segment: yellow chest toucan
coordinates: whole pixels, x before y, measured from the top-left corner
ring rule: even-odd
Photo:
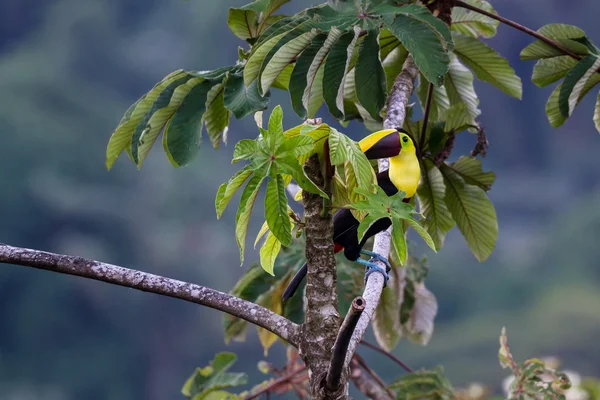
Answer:
[[[407,193],[403,201],[407,202],[415,194],[420,180],[420,168],[413,141],[403,130],[389,129],[376,132],[362,139],[358,144],[368,159],[390,158],[390,169],[377,174],[377,183],[389,197],[401,190]],[[359,243],[357,229],[360,223],[354,217],[349,209],[339,209],[334,216],[334,232],[333,236],[335,254],[344,250],[344,255],[348,260],[357,262],[367,267],[367,276],[376,269],[383,273],[387,280],[387,274],[389,270],[389,261],[378,254],[362,249],[368,239],[376,234],[389,228],[391,224],[391,220],[387,218],[381,219],[372,224]],[[291,298],[307,274],[307,264],[304,264],[292,279],[283,294],[283,301]],[[382,261],[388,266],[388,270],[384,272],[376,263],[360,258],[360,254],[368,255],[375,259]]]

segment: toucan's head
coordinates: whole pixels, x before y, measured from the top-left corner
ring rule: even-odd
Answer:
[[[367,136],[358,143],[368,159],[390,158],[399,155],[401,151],[404,152],[410,152],[414,154],[415,148],[413,141],[404,129],[388,129],[379,131]]]

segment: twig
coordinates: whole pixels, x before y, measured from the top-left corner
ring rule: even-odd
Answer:
[[[384,381],[369,367],[364,359],[359,355],[355,352],[354,357],[357,364],[366,372],[370,375],[373,380],[375,380],[380,387],[387,392],[387,393],[391,398],[395,398],[393,394],[387,387]]]
[[[418,74],[418,69],[414,63],[412,56],[409,55],[404,63],[402,71],[396,78],[387,100],[386,116],[384,122],[384,128],[388,129],[392,129],[403,126],[406,115],[406,107],[414,88],[414,83]],[[349,345],[345,363],[345,369],[349,366],[350,362],[358,344],[364,335],[379,303],[384,283],[384,277],[382,273],[375,272],[370,274],[362,296],[366,302],[366,306],[360,318]],[[375,236],[373,252],[385,257],[389,256],[391,245],[391,227],[385,231],[379,233]],[[379,171],[383,171],[389,168],[389,159],[383,159],[379,161]],[[386,266],[382,262],[378,261],[383,271]]]
[[[363,298],[359,296],[353,300],[340,329],[333,348],[332,356],[326,379],[327,389],[334,392],[339,386],[343,370],[343,366],[345,359],[349,343],[358,321],[365,308],[365,302]]]
[[[425,108],[424,113],[423,123],[421,135],[419,142],[418,149],[422,154],[425,143],[425,138],[427,130],[430,111],[432,101],[434,85],[430,81],[428,88]]]
[[[566,54],[578,60],[582,60],[581,56],[574,53],[559,43],[531,29],[508,19],[471,5],[460,0],[456,0],[454,3],[455,6],[461,7],[478,13],[501,22],[512,27],[532,36],[561,51]]]
[[[268,384],[263,387],[256,392],[244,398],[244,400],[251,400],[256,398],[262,394],[266,393],[277,386],[289,380],[299,373],[307,369],[304,365],[303,367],[299,368],[272,381]]]
[[[30,267],[87,278],[126,287],[188,301],[222,311],[262,327],[274,333],[294,346],[297,346],[299,326],[285,318],[263,307],[228,294],[206,287],[165,277],[84,258],[10,246],[0,243],[0,263],[6,263]]]
[[[390,396],[388,391],[382,388],[371,379],[364,374],[358,366],[356,361],[353,361],[351,365],[351,372],[350,376],[356,387],[367,397],[373,400],[394,400],[394,395]]]
[[[363,339],[360,343],[365,346],[374,350],[386,356],[398,364],[405,370],[410,373],[413,373],[414,371],[398,358],[391,353],[378,346],[372,344],[368,342]]]

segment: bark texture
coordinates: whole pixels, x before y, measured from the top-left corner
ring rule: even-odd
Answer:
[[[345,398],[343,394],[337,393],[326,393],[324,379],[327,373],[334,345],[340,325],[340,316],[338,310],[336,271],[336,262],[333,249],[333,220],[330,212],[326,212],[322,218],[323,199],[318,195],[303,191],[306,243],[305,254],[308,266],[306,293],[306,313],[305,322],[302,326],[299,344],[299,352],[309,370],[310,387],[312,399],[330,399]],[[308,177],[320,187],[324,189],[324,181],[319,163],[318,156],[314,155],[306,162],[305,169]]]
[[[264,328],[272,332],[296,347],[298,340],[299,326],[285,318],[263,307],[228,294],[202,286],[165,277],[84,258],[10,246],[0,243],[0,263],[5,263],[25,266],[87,278],[192,302],[219,310],[240,318]]]

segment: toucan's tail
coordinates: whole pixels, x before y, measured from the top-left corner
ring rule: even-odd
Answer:
[[[282,300],[285,301],[292,297],[306,276],[307,274],[307,264],[305,263],[297,272],[292,279],[285,290],[282,296]]]

